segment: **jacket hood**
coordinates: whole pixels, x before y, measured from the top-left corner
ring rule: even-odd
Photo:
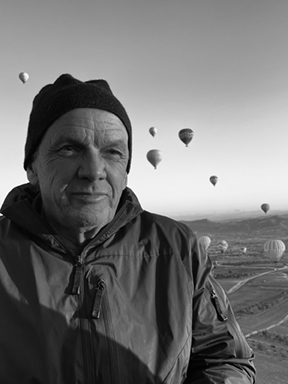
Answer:
[[[0,213],[11,205],[20,201],[27,200],[31,205],[34,200],[38,194],[38,192],[30,183],[26,183],[18,186],[14,188],[9,192],[4,201],[0,210]]]
[[[5,199],[1,208],[0,213],[24,229],[34,234],[51,234],[51,229],[40,215],[42,202],[40,193],[29,183],[28,183],[17,186],[10,191]],[[123,191],[116,213],[112,221],[106,225],[107,230],[109,227],[109,234],[116,231],[143,211],[141,206],[136,196],[130,188],[126,187]]]

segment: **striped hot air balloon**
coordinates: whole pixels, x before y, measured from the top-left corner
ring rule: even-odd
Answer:
[[[194,133],[192,129],[188,128],[184,128],[179,131],[178,135],[181,141],[188,147],[188,145],[191,141],[194,135]]]
[[[265,254],[269,256],[273,261],[277,262],[280,260],[284,253],[286,248],[284,243],[280,240],[268,240],[264,245],[264,250]]]

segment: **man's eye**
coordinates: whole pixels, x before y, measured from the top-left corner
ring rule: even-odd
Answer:
[[[116,148],[108,148],[105,152],[107,156],[116,157],[123,157],[123,152],[120,150]]]
[[[116,149],[110,149],[108,152],[112,154],[118,155],[122,155],[122,152]]]
[[[59,150],[60,153],[65,155],[69,155],[73,154],[78,151],[77,150],[74,146],[69,145],[66,145],[62,146]]]

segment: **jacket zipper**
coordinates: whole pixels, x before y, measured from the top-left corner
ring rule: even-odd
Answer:
[[[91,317],[100,321],[104,325],[105,333],[107,340],[107,358],[110,369],[110,378],[112,383],[112,380],[114,384],[120,384],[121,382],[118,356],[117,347],[114,341],[115,339],[114,331],[113,326],[111,319],[111,315],[109,303],[107,296],[104,298],[105,293],[107,289],[107,285],[106,281],[101,277],[96,286],[96,290],[94,300],[92,312]]]
[[[74,265],[75,268],[74,273],[72,291],[72,295],[80,295],[81,291],[81,279],[83,271],[83,259],[80,257],[82,256],[77,256],[77,260],[75,264]]]
[[[215,308],[218,315],[222,321],[227,321],[228,318],[227,317],[222,310],[219,301],[218,297],[215,291],[215,290],[210,282],[208,284],[210,295],[211,300]]]
[[[100,279],[96,287],[96,291],[93,306],[92,313],[92,317],[98,319],[99,319],[101,314],[101,310],[103,298],[105,292],[106,284],[104,280],[102,279]]]
[[[84,376],[85,378],[85,383],[89,384],[95,383],[95,376],[93,360],[93,354],[92,350],[91,341],[84,336],[89,331],[87,323],[86,315],[83,319],[80,314],[79,323],[80,331],[83,337],[81,335],[82,343],[83,365]],[[84,269],[84,260],[82,256],[78,254],[76,261],[74,265],[74,274],[72,282],[72,288],[71,295],[78,295],[78,308],[80,312],[81,310],[82,304],[86,302],[87,304],[87,298],[85,299]]]
[[[99,318],[101,311],[101,306],[103,311],[102,320],[104,322],[105,332],[107,339],[108,355],[107,357],[109,362],[110,370],[110,375],[111,381],[115,384],[121,384],[121,371],[119,367],[118,350],[117,345],[115,342],[115,337],[113,325],[111,318],[111,311],[108,299],[106,295],[106,299],[97,302],[100,303],[99,310]],[[100,292],[102,292],[102,299],[104,295],[104,291],[107,287],[105,282],[102,278],[98,284],[98,290],[95,297],[95,303],[100,297]]]

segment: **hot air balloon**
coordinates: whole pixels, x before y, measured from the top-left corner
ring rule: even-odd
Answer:
[[[247,248],[245,247],[238,246],[234,246],[232,249],[232,253],[245,254],[247,253]]]
[[[24,72],[21,72],[19,75],[19,79],[21,80],[23,84],[25,84],[29,78],[29,77],[28,73]]]
[[[192,129],[188,128],[183,128],[185,129],[181,129],[178,134],[181,141],[188,147],[188,145],[192,139],[194,135],[194,133]]]
[[[201,236],[199,239],[199,244],[202,245],[205,251],[207,250],[211,243],[211,239],[207,236]]]
[[[263,210],[265,214],[269,211],[270,207],[270,205],[266,203],[265,203],[261,205],[261,209]]]
[[[218,177],[214,175],[215,176],[211,176],[209,180],[210,180],[211,183],[215,186],[218,181]]]
[[[157,166],[160,162],[162,159],[162,152],[160,150],[156,149],[153,149],[148,151],[146,156],[148,161],[154,166],[154,167],[156,171]]]
[[[284,253],[286,248],[284,243],[280,240],[268,240],[264,245],[264,251],[270,258],[276,262],[280,260]]]
[[[225,253],[226,252],[228,248],[228,244],[225,240],[221,240],[221,241],[217,243],[217,248],[223,253]]]
[[[157,132],[157,128],[153,127],[149,128],[149,133],[154,137],[155,136]]]

